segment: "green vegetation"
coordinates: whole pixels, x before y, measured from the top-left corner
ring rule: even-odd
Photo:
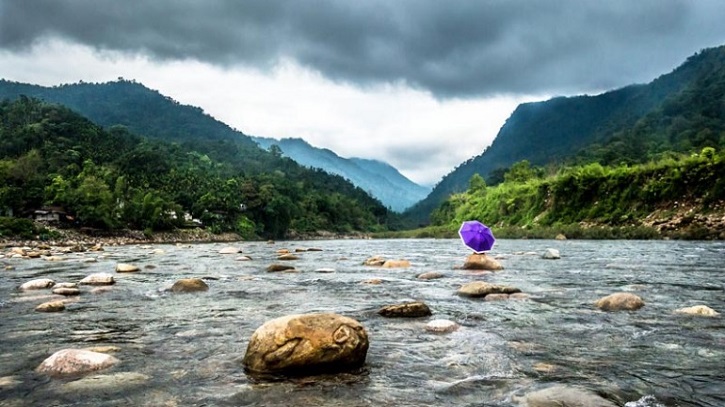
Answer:
[[[518,162],[506,173],[504,182],[489,188],[478,174],[471,178],[469,191],[453,195],[431,214],[433,227],[409,233],[451,236],[464,220],[477,219],[495,227],[498,237],[528,238],[553,238],[558,232],[573,238],[653,238],[662,236],[647,221],[654,213],[668,219],[677,214],[682,218],[680,224],[686,228],[696,215],[721,212],[725,194],[725,153],[706,146],[699,154],[675,156],[643,164],[606,167],[597,163],[563,168],[554,175],[545,178],[543,170],[531,167],[527,161]],[[668,234],[674,237],[707,238],[719,237],[716,232],[694,227],[686,231],[674,230]]]
[[[47,206],[63,207],[76,226],[110,230],[129,228],[150,232],[189,226],[188,215],[199,220],[214,232],[236,232],[247,238],[282,238],[290,232],[307,233],[323,230],[332,232],[375,231],[385,230],[390,214],[380,203],[343,179],[320,171],[308,170],[289,160],[232,139],[200,140],[193,143],[172,143],[138,137],[121,125],[105,130],[65,107],[47,104],[35,99],[21,97],[12,102],[7,100],[0,103],[0,214],[12,213],[17,217],[29,217],[34,210]]]

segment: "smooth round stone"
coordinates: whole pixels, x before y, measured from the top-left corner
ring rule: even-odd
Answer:
[[[65,310],[65,303],[61,300],[57,301],[52,301],[40,304],[35,309],[36,311],[41,312],[59,312]]]
[[[320,273],[334,273],[335,271],[335,269],[333,268],[318,268],[320,269],[316,269],[315,272]]]
[[[189,278],[185,279],[181,279],[175,282],[171,288],[171,291],[175,293],[184,293],[199,292],[208,291],[209,287],[203,280],[196,278]]]
[[[413,302],[409,302],[398,304],[389,305],[382,308],[377,313],[384,317],[392,317],[413,318],[430,316],[432,313],[429,307],[424,303],[420,301]]]
[[[115,283],[113,275],[106,273],[94,273],[82,279],[78,284],[95,285],[111,285]]]
[[[119,362],[119,360],[111,355],[80,349],[63,349],[55,353],[43,361],[36,369],[37,372],[52,375],[66,375],[84,373],[102,369],[109,367]]]
[[[141,269],[137,266],[131,264],[119,263],[116,267],[116,272],[121,272],[119,273],[128,272],[136,272],[140,270]]]
[[[237,254],[242,252],[242,250],[236,247],[234,247],[228,246],[230,247],[225,247],[219,250],[218,254]]]
[[[62,282],[54,285],[53,288],[77,288],[78,285],[76,283],[68,282]]]
[[[386,260],[382,265],[383,268],[407,268],[411,266],[411,265],[410,261],[403,259],[399,259],[401,260]]]
[[[77,288],[68,288],[63,287],[59,288],[55,288],[52,290],[53,294],[68,296],[71,296],[80,295],[80,290]]]
[[[542,257],[544,259],[559,259],[561,258],[559,250],[551,248],[547,248]]]
[[[448,333],[453,332],[459,329],[461,326],[453,321],[442,319],[437,319],[429,322],[426,325],[425,329],[430,332],[441,333]]]
[[[105,374],[89,376],[65,384],[61,386],[61,391],[66,392],[79,392],[92,391],[96,392],[101,391],[105,393],[126,391],[130,388],[140,386],[145,384],[150,380],[150,376],[135,372],[120,372],[112,374],[106,375]]]
[[[19,289],[23,291],[31,290],[46,289],[54,286],[56,284],[53,280],[45,278],[40,278],[42,279],[37,279],[31,280],[21,285]]]
[[[682,314],[701,316],[708,316],[712,317],[720,315],[715,310],[707,306],[703,305],[696,305],[696,306],[681,308],[674,311],[675,313]]]
[[[273,264],[269,266],[268,265],[267,270],[269,272],[295,272],[295,268],[293,266],[276,264]]]
[[[443,278],[444,274],[437,272],[424,272],[426,273],[419,274],[416,278],[423,280],[429,280]]]
[[[251,261],[252,259],[251,257],[247,256],[240,256],[234,259],[237,261]]]
[[[277,257],[278,260],[289,261],[295,260],[299,260],[301,258],[300,257],[290,253],[286,253],[288,254],[283,254]]]
[[[634,294],[625,292],[618,292],[601,298],[594,303],[596,307],[604,311],[633,311],[642,308],[645,304],[643,300],[638,296]]]

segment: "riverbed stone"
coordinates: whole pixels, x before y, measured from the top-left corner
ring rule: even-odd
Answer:
[[[617,292],[601,298],[594,303],[596,307],[604,311],[632,311],[637,310],[644,306],[645,304],[642,298],[632,293],[624,292]]]
[[[470,270],[487,270],[494,271],[504,269],[500,262],[491,257],[484,254],[470,254],[467,258],[463,265],[463,269]]]
[[[466,297],[485,297],[491,294],[512,294],[521,292],[521,290],[517,288],[503,285],[499,285],[481,281],[474,281],[462,285],[457,291],[458,295]]]
[[[509,294],[497,293],[491,293],[493,294],[489,294],[484,297],[484,300],[489,302],[494,301],[504,301],[509,299]]]
[[[59,391],[68,393],[73,392],[103,392],[103,394],[125,392],[144,385],[150,380],[150,376],[136,372],[119,372],[106,375],[107,374],[94,375],[86,377],[63,384]]]
[[[34,290],[45,289],[53,287],[55,283],[52,279],[44,278],[39,279],[34,279],[22,284],[19,289],[23,291]]]
[[[64,349],[56,352],[41,363],[36,369],[37,373],[42,373],[54,376],[80,374],[107,368],[120,362],[118,359],[110,355],[81,349]]]
[[[64,301],[60,300],[55,300],[57,301],[52,301],[43,303],[39,305],[35,308],[35,311],[40,312],[59,312],[65,310],[65,305]]]
[[[267,267],[267,272],[294,272],[296,271],[294,267],[289,265],[273,264],[272,264]]]
[[[422,280],[426,280],[439,279],[444,277],[444,274],[439,272],[426,272],[418,275],[417,274],[417,278]]]
[[[682,314],[700,316],[707,316],[712,317],[717,316],[720,314],[713,309],[707,306],[703,305],[696,305],[696,306],[681,308],[674,311],[675,313]]]
[[[240,256],[234,259],[237,261],[251,261],[252,259],[251,257],[247,256]]]
[[[408,302],[399,304],[395,304],[382,307],[378,312],[379,315],[386,317],[395,317],[410,318],[423,317],[432,315],[430,308],[424,303],[420,301],[416,301],[414,302]]]
[[[556,385],[550,387],[529,393],[524,398],[525,403],[524,406],[529,407],[618,407],[615,403],[606,399],[591,391],[573,386]]]
[[[551,248],[547,248],[543,254],[542,253],[542,258],[545,259],[559,259],[561,258],[559,250]]]
[[[250,373],[265,373],[301,375],[350,371],[360,368],[364,363],[369,345],[367,333],[362,325],[354,319],[337,314],[325,313],[323,314],[305,314],[284,316],[266,322],[255,331],[250,339],[243,361],[244,368]]]
[[[430,332],[439,333],[448,333],[453,332],[459,329],[460,325],[453,321],[448,320],[444,319],[436,319],[427,323],[425,329]]]
[[[89,275],[82,279],[78,284],[89,285],[111,285],[115,284],[115,280],[112,274],[106,273],[96,273]]]
[[[319,268],[314,271],[317,273],[334,273],[335,271],[335,269],[333,268]]]
[[[381,256],[376,255],[367,259],[363,262],[363,265],[367,266],[378,267],[382,266],[385,262],[386,260]]]
[[[299,256],[289,253],[285,253],[287,254],[282,254],[277,257],[277,260],[286,261],[300,260],[299,259],[301,258]]]
[[[383,268],[407,268],[411,266],[411,265],[410,261],[403,259],[399,259],[397,260],[386,260],[382,265]]]
[[[230,247],[225,247],[219,250],[218,254],[237,254],[242,252],[242,250],[236,247],[228,246]]]
[[[175,293],[187,293],[208,291],[209,287],[204,281],[198,278],[187,278],[185,279],[181,279],[175,282],[171,288],[171,291]]]
[[[54,290],[56,288],[77,288],[78,285],[76,283],[68,282],[59,282],[61,283],[57,283],[53,286]]]
[[[78,288],[70,287],[60,287],[58,288],[54,288],[52,291],[53,294],[61,295],[66,296],[73,296],[80,295],[80,291]]]
[[[116,272],[122,273],[131,272],[136,272],[140,270],[138,266],[130,264],[124,263],[118,263],[116,267]]]

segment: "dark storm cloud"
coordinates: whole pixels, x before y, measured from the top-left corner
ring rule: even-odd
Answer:
[[[243,65],[266,69],[287,58],[336,80],[363,86],[385,83],[401,83],[428,90],[440,97],[475,96],[499,93],[566,93],[610,88],[648,80],[669,70],[699,49],[725,43],[725,2],[718,0],[549,0],[488,0],[484,1],[392,0],[249,0],[245,1],[199,0],[65,0],[0,0],[0,48],[20,51],[54,36],[105,50],[142,53],[161,60],[190,58],[226,66]]]

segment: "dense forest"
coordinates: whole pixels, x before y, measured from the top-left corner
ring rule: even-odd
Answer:
[[[406,212],[406,218],[413,224],[427,224],[432,211],[453,193],[464,191],[474,173],[481,175],[490,186],[504,181],[503,175],[517,162],[526,160],[533,165],[543,167],[551,175],[563,166],[599,163],[603,165],[638,164],[682,154],[696,154],[706,147],[725,148],[725,46],[700,51],[669,74],[664,75],[645,85],[634,85],[593,96],[559,97],[543,102],[521,104],[507,120],[494,141],[482,154],[469,160],[444,177],[427,198]]]
[[[62,207],[75,226],[107,230],[130,228],[149,232],[189,226],[189,218],[197,219],[214,232],[234,231],[246,238],[282,238],[291,232],[306,233],[322,230],[336,232],[371,231],[385,229],[391,216],[381,203],[340,177],[302,167],[292,161],[230,137],[219,137],[189,142],[184,136],[176,143],[134,135],[126,126],[116,125],[105,129],[65,107],[22,96],[13,101],[5,100],[0,103],[0,215],[29,216],[36,210],[49,206]]]

